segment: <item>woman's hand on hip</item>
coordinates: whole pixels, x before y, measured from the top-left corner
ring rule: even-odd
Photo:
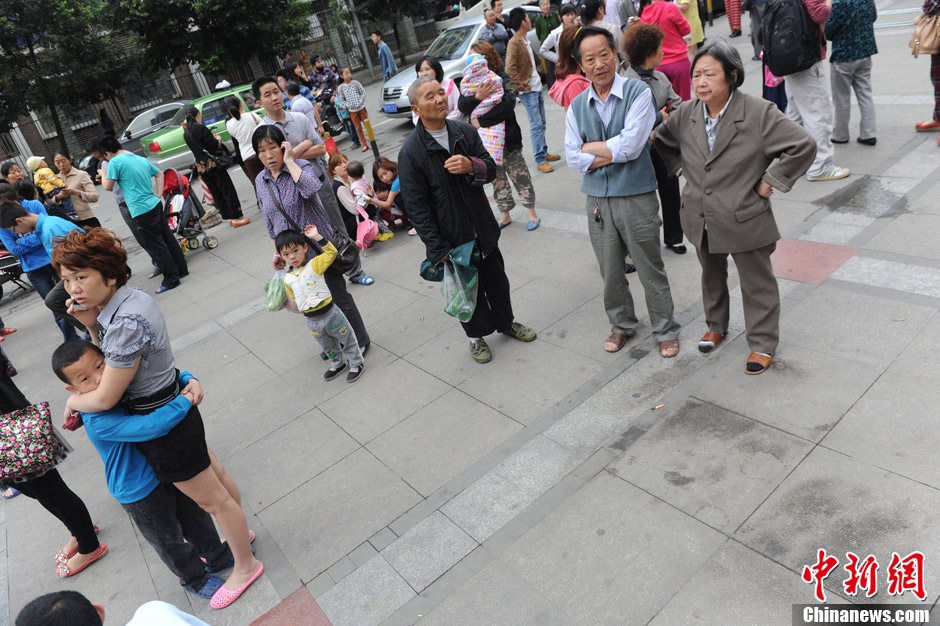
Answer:
[[[769,198],[773,193],[773,187],[764,180],[760,180],[755,187],[755,192],[759,195],[764,198]]]
[[[194,406],[198,406],[203,399],[204,395],[199,381],[193,378],[188,381],[186,386],[182,389],[181,394],[187,397]]]

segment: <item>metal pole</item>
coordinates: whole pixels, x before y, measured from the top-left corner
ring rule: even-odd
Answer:
[[[374,132],[369,119],[366,119],[362,121],[367,138],[371,145],[375,161],[379,161],[381,155],[375,137]]]
[[[713,25],[713,4],[712,0],[707,0],[707,15],[710,28]],[[733,1],[738,1],[736,0],[730,0]]]
[[[375,72],[365,40],[357,14],[355,12],[354,0],[347,0],[353,19],[365,60],[371,77],[375,77]]]

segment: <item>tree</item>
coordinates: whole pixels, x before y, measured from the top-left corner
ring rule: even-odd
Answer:
[[[198,63],[202,71],[219,75],[257,55],[275,54],[306,39],[310,30],[310,4],[300,0],[152,0],[112,0],[115,24],[130,34],[136,46],[145,51],[145,57],[150,68],[163,70],[187,63]]]
[[[331,4],[334,8],[338,18],[344,21],[349,20],[349,14],[354,11],[360,19],[378,22],[391,22],[397,43],[401,63],[405,65],[405,46],[398,30],[398,21],[405,17],[424,18],[435,14],[436,0],[409,0],[405,1],[389,0],[354,0],[354,7],[351,11],[346,0],[331,0]]]
[[[99,101],[116,93],[132,62],[132,55],[123,47],[116,44],[111,34],[101,29],[105,21],[105,5],[99,0],[4,0],[0,28],[0,130],[7,131],[20,115],[27,115],[29,110],[47,109],[51,115],[61,147],[65,149],[65,137],[59,114],[60,107],[76,107]]]

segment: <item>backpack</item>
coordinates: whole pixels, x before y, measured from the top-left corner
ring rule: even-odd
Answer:
[[[766,65],[775,76],[785,76],[806,70],[821,59],[821,27],[813,22],[802,0],[770,0],[762,23],[763,39],[763,58]]]

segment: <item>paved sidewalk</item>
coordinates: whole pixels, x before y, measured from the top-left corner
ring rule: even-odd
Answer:
[[[202,379],[208,442],[239,482],[265,574],[237,603],[222,612],[184,592],[105,490],[101,463],[82,431],[66,435],[76,450],[61,467],[62,476],[86,503],[111,553],[75,579],[56,579],[52,557],[67,538],[61,525],[26,496],[0,506],[0,624],[37,594],[71,588],[106,606],[109,624],[124,624],[147,599],[164,599],[214,625],[368,626],[377,625],[789,625],[792,604],[813,602],[813,588],[800,577],[821,547],[841,561],[824,585],[830,602],[918,602],[910,593],[887,595],[887,571],[892,552],[925,554],[927,609],[940,597],[940,508],[935,366],[940,343],[940,154],[935,135],[912,132],[932,109],[927,59],[907,55],[908,28],[878,30],[880,53],[875,59],[878,146],[836,146],[836,163],[853,169],[851,178],[830,183],[799,182],[791,193],[774,195],[774,212],[784,236],[773,259],[783,299],[780,348],[771,371],[757,377],[743,375],[747,349],[738,295],[727,342],[711,356],[695,350],[704,327],[696,255],[663,253],[682,327],[680,356],[662,360],[647,330],[613,356],[601,348],[608,331],[577,175],[561,164],[551,175],[533,171],[542,226],[530,234],[521,206],[501,236],[517,319],[536,328],[540,339],[527,345],[496,336],[491,364],[475,364],[458,323],[444,314],[438,287],[416,274],[425,248],[403,232],[370,250],[363,262],[376,284],[351,287],[373,339],[365,377],[355,385],[323,382],[319,351],[299,317],[264,310],[262,284],[270,275],[271,245],[243,174],[231,172],[252,224],[236,230],[218,226],[219,248],[188,253],[191,275],[179,288],[157,297],[169,327],[178,364]],[[14,380],[31,401],[50,400],[56,415],[67,395],[48,367],[60,335],[36,295],[6,292],[0,310],[7,325],[20,329],[3,344],[20,373]],[[879,593],[868,600],[844,594],[845,552],[877,556]],[[393,157],[409,125],[376,119],[383,153]],[[152,291],[147,258],[131,242],[132,284]],[[564,112],[548,106],[550,149],[561,152]],[[127,234],[108,193],[96,209],[105,226]],[[748,61],[745,92],[759,94],[759,65]],[[918,6],[913,0],[878,4],[895,10]],[[644,302],[639,280],[630,281],[636,301]],[[707,36],[728,31],[723,17]],[[744,37],[731,41],[751,57]]]

